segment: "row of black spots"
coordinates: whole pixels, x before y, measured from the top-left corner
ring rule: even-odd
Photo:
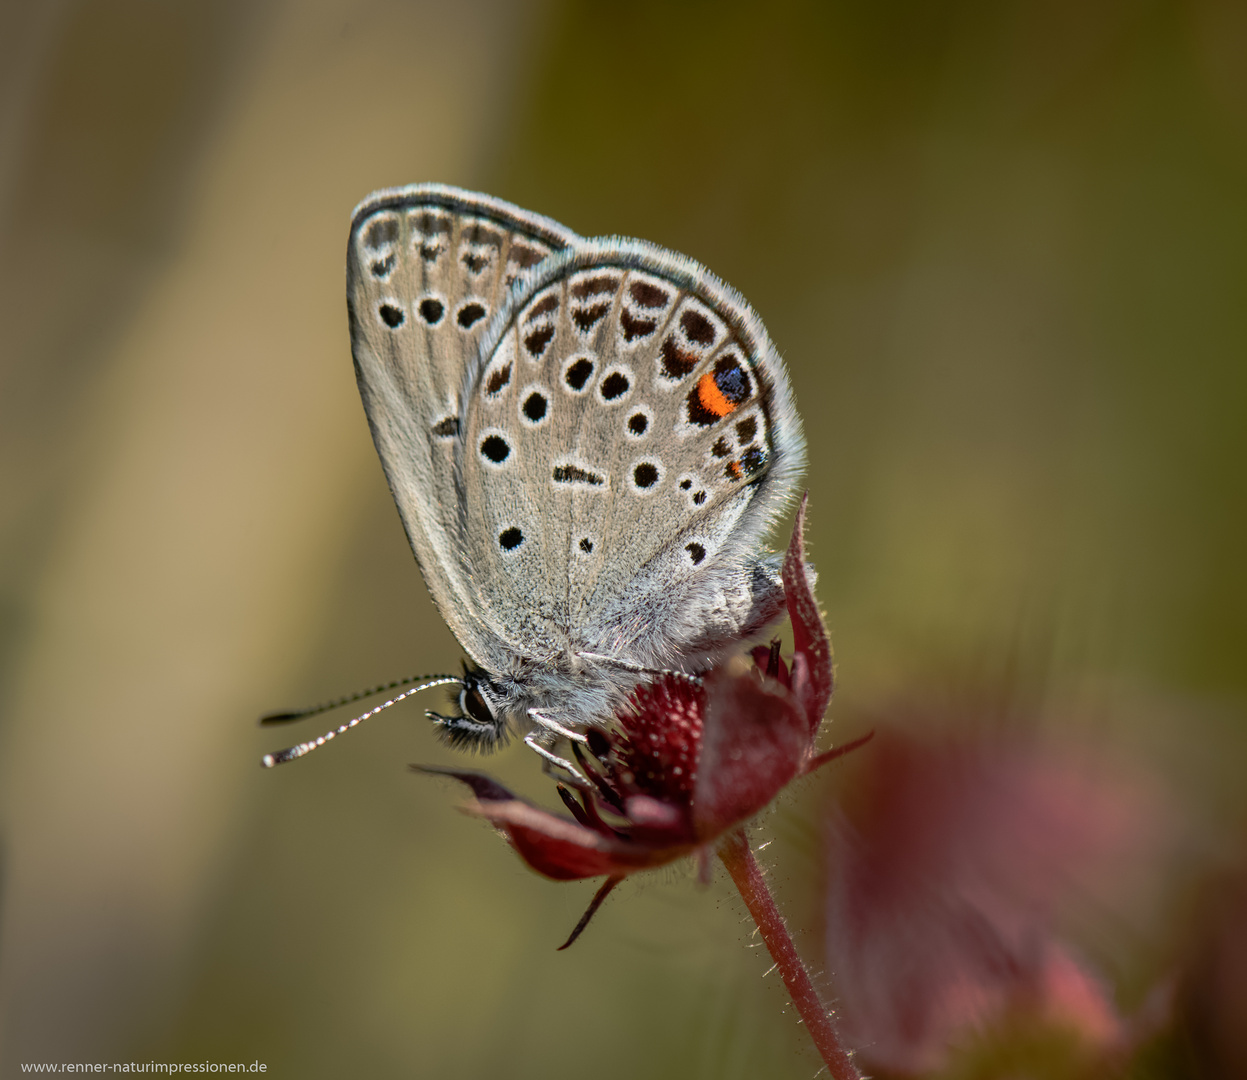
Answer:
[[[676,324],[663,340],[660,347],[659,365],[661,376],[672,382],[677,382],[688,376],[709,354],[726,333],[725,325],[707,308],[692,298],[687,298],[676,319]]]
[[[674,296],[671,289],[659,283],[659,279],[634,274],[622,298],[619,317],[620,330],[626,344],[632,344],[648,337],[655,332]]]
[[[556,485],[577,487],[602,488],[606,486],[606,477],[591,468],[573,461],[553,462],[552,471],[552,480]]]
[[[535,362],[540,360],[555,335],[555,321],[560,305],[560,297],[557,287],[547,290],[532,301],[521,317],[519,335],[529,359]]]
[[[597,384],[597,394],[602,404],[610,406],[622,403],[633,388],[633,376],[631,370],[624,365],[611,365]],[[564,362],[561,374],[562,381],[567,390],[577,395],[585,392],[595,374],[596,364],[592,357],[582,354],[574,354]]]
[[[705,546],[699,542],[693,541],[686,545],[685,550],[692,565],[696,566],[703,562],[707,554]]]
[[[439,419],[432,426],[431,430],[433,435],[440,439],[447,439],[456,437],[459,432],[459,422],[457,416],[447,416]]]
[[[631,466],[629,473],[629,482],[635,494],[650,494],[661,483],[664,473],[661,461],[652,458],[638,461]]]
[[[587,335],[610,312],[621,278],[616,274],[587,271],[571,276],[568,286],[570,319],[580,335]]]
[[[698,490],[692,491],[696,484],[696,478],[689,476],[684,476],[679,482],[679,489],[689,494],[690,500],[694,506],[700,506],[705,503],[707,496],[707,492],[698,486]]]
[[[488,312],[486,306],[479,300],[470,298],[461,304],[455,313],[453,321],[463,330],[468,330],[484,319]],[[427,325],[436,326],[441,322],[446,312],[446,306],[439,297],[429,296],[421,300],[416,306],[417,313]]]
[[[595,542],[591,537],[585,536],[580,538],[575,546],[574,550],[585,556],[591,555],[595,549]]]
[[[734,412],[750,398],[753,392],[753,383],[735,350],[729,350],[718,357],[711,369],[703,373],[687,396],[687,417],[689,422],[700,427],[712,427]]]
[[[412,213],[409,217],[412,247],[424,262],[431,264],[436,263],[441,254],[449,248],[453,224],[451,216],[447,212],[428,209]]]
[[[392,250],[382,257],[372,259],[369,263],[369,269],[374,278],[381,280],[387,279],[396,265],[396,256]]]
[[[486,306],[477,299],[469,299],[459,306],[453,320],[461,330],[469,330],[483,320],[488,313]],[[424,298],[416,303],[415,310],[421,321],[430,326],[437,326],[442,322],[447,309],[441,299],[429,296]],[[399,329],[406,320],[406,314],[400,301],[393,299],[385,299],[378,306],[379,319],[391,330]]]
[[[504,553],[510,553],[519,548],[526,541],[522,530],[516,526],[510,526],[499,533],[498,540],[499,546]]]

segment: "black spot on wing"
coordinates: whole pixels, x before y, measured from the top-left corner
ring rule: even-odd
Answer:
[[[600,392],[603,399],[610,401],[617,399],[627,393],[630,388],[630,383],[626,375],[617,371],[609,374],[601,383]]]
[[[533,391],[525,400],[522,407],[525,416],[533,423],[537,423],[546,416],[548,405],[546,397],[539,392]]]
[[[565,383],[574,391],[579,392],[583,390],[593,372],[594,366],[593,362],[587,357],[580,357],[568,366],[564,375]]]
[[[636,281],[631,284],[629,292],[633,300],[642,307],[654,309],[663,307],[670,298],[669,294],[661,288],[651,283],[642,281]]]
[[[680,324],[689,340],[697,345],[706,346],[712,345],[717,335],[714,326],[704,315],[694,310],[686,310],[681,317]]]
[[[375,250],[397,240],[399,232],[398,220],[390,215],[385,217],[375,218],[365,227],[363,240],[365,247]]]
[[[610,311],[610,302],[602,302],[596,304],[580,307],[574,307],[571,312],[573,321],[581,332],[586,332],[599,322]]]
[[[633,480],[637,487],[643,489],[651,488],[658,482],[660,475],[658,468],[650,462],[643,462],[635,466],[633,473]]]
[[[601,475],[572,464],[556,464],[553,469],[552,478],[555,483],[565,484],[580,483],[587,484],[591,486],[602,486],[606,482]]]
[[[645,337],[653,333],[657,327],[657,321],[649,319],[639,318],[630,313],[626,308],[622,308],[620,314],[620,324],[623,330],[625,341],[630,343],[637,338]]]
[[[663,341],[661,346],[662,366],[663,374],[671,379],[680,379],[688,375],[698,363],[699,357],[695,353],[682,349],[676,340],[674,335],[668,335]]]
[[[465,330],[470,328],[482,319],[486,313],[485,307],[478,302],[473,301],[464,304],[459,310],[456,319],[459,326]]]
[[[571,286],[569,291],[573,298],[580,300],[584,300],[595,296],[614,292],[618,285],[618,279],[612,275],[599,275],[580,280]]]
[[[540,357],[554,336],[555,330],[554,326],[546,326],[535,329],[524,338],[524,344],[531,357],[535,359]]]
[[[496,434],[492,434],[485,437],[480,444],[480,451],[482,455],[494,464],[501,464],[510,456],[511,447],[505,438]]]
[[[512,365],[508,363],[500,368],[491,372],[486,381],[486,393],[490,396],[495,396],[510,383],[512,371]]]

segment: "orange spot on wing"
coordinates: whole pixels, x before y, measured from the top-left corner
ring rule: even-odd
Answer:
[[[708,371],[699,380],[697,390],[700,403],[705,410],[720,419],[735,410],[737,406],[728,400],[716,384],[713,373]]]
[[[731,479],[736,480],[741,478],[742,474],[742,470],[739,461],[732,461],[727,466],[725,471]]]

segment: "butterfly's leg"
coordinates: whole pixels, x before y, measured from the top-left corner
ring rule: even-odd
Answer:
[[[528,713],[529,717],[539,726],[548,730],[571,741],[587,745],[588,740],[585,735],[568,728],[543,715],[535,709],[529,708]]]
[[[704,682],[703,676],[676,670],[648,668],[623,659],[601,654],[589,652],[578,652],[577,657],[611,665],[630,672],[656,677],[669,676],[681,679],[699,686]]]
[[[543,759],[543,770],[549,773],[555,768],[562,770],[568,774],[574,786],[586,789],[590,787],[589,783],[573,763],[559,756],[540,744],[535,733],[530,733],[524,737],[524,743]]]

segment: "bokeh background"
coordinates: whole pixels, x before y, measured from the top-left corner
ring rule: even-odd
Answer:
[[[695,256],[750,297],[788,361],[810,442],[811,546],[837,652],[836,741],[876,728],[927,741],[1011,738],[1078,767],[1062,808],[1076,829],[1088,792],[1132,792],[1113,806],[1133,839],[1123,878],[1062,889],[1062,932],[1123,1017],[1152,1017],[1120,1061],[1132,1076],[1247,1075],[1247,784],[1247,9],[1233,0],[680,3],[340,0],[30,0],[0,6],[0,766],[3,787],[0,1069],[17,1076],[21,1061],[264,1061],[273,1076],[804,1077],[819,1066],[722,876],[701,888],[686,867],[622,887],[573,950],[555,953],[594,888],[537,879],[482,826],[454,811],[459,793],[404,766],[455,760],[406,704],[308,759],[269,773],[257,761],[289,734],[254,727],[258,714],[420,671],[454,670],[461,654],[429,602],[385,486],[353,383],[343,298],[345,236],[351,207],[374,188],[430,178],[490,191],[591,234],[634,234]],[[823,920],[836,880],[827,828],[873,768],[868,748],[787,798],[757,829],[775,886],[830,1001],[852,1009]],[[513,747],[487,766],[524,791],[549,799],[528,755]]]

